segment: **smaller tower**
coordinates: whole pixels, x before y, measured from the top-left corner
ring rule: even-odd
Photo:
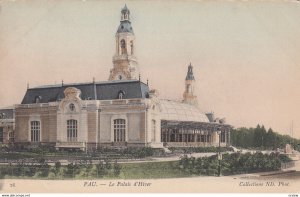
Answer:
[[[186,103],[194,105],[198,105],[197,98],[197,97],[194,92],[195,86],[195,79],[193,73],[193,67],[190,62],[190,66],[189,64],[187,74],[185,80],[185,90],[183,96],[183,102]]]

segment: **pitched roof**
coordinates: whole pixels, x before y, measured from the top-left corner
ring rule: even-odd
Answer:
[[[80,90],[81,94],[80,96],[82,100],[109,100],[118,99],[118,95],[121,90],[126,94],[122,97],[125,99],[138,98],[148,98],[149,87],[144,83],[140,81],[136,80],[123,80],[121,81],[109,81],[105,82],[85,83],[79,83],[59,85],[50,85],[33,88],[28,89],[21,103],[22,104],[28,104],[35,103],[37,97],[39,99],[39,103],[45,103],[58,101],[64,98],[64,90],[69,87],[74,87]]]

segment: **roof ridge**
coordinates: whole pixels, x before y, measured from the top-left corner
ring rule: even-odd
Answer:
[[[146,83],[143,82],[135,79],[133,80],[123,80],[107,81],[90,82],[71,83],[65,84],[63,86],[60,84],[56,84],[50,85],[52,84],[47,85],[43,85],[30,88],[27,89],[35,89],[52,88],[56,88],[69,86],[74,85],[91,85],[96,84],[94,85],[103,84],[112,84],[125,83],[140,82],[144,84]]]

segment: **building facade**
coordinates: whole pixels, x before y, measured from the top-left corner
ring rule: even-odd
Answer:
[[[14,134],[15,128],[14,109],[13,107],[8,107],[10,108],[6,108],[0,109],[0,147],[3,145],[10,145],[14,143],[14,138],[15,132]]]
[[[148,84],[140,81],[138,64],[135,54],[135,36],[131,25],[129,9],[125,6],[121,11],[121,21],[115,36],[116,40],[116,51],[113,57],[113,67],[110,72],[108,81],[100,82],[81,83],[41,86],[33,88],[28,88],[21,104],[15,105],[13,115],[14,144],[21,148],[32,148],[42,145],[54,147],[58,149],[72,149],[91,150],[103,147],[148,147],[161,148],[165,146],[218,146],[219,142],[223,147],[230,144],[230,132],[231,126],[222,121],[216,120],[212,114],[206,114],[200,111],[198,107],[197,97],[194,92],[195,80],[193,72],[193,66],[189,64],[185,82],[185,88],[182,101],[165,100],[160,98],[158,91],[154,89],[150,90]]]

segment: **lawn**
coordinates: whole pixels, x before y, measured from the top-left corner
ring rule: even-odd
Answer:
[[[167,162],[156,162],[134,163],[124,163],[120,164],[121,166],[121,171],[119,176],[120,178],[129,179],[147,179],[168,178],[174,178],[191,176],[190,174],[186,172],[179,168],[179,162],[177,161],[169,161]]]

